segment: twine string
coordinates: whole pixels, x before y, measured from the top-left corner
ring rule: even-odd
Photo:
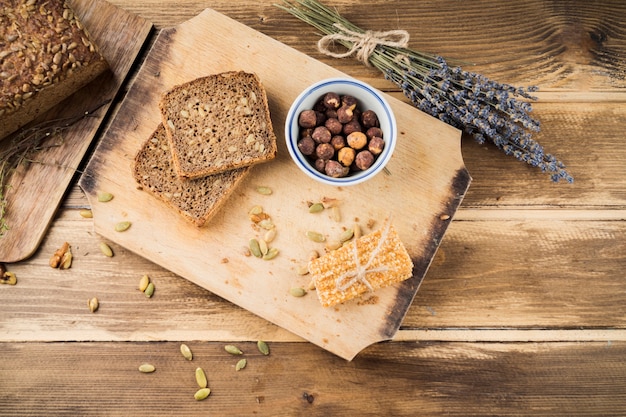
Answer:
[[[382,248],[383,245],[387,239],[391,225],[391,221],[388,221],[381,234],[378,244],[371,253],[369,258],[366,263],[362,265],[359,258],[357,246],[358,241],[355,241],[353,248],[355,267],[353,271],[346,272],[337,278],[335,284],[337,290],[344,291],[356,283],[360,282],[367,286],[370,291],[373,291],[373,288],[367,279],[367,274],[372,273],[385,272],[390,269],[385,265],[369,269],[370,266]]]
[[[409,38],[409,34],[406,30],[372,31],[370,30],[363,32],[352,31],[339,23],[332,24],[341,31],[340,32],[324,36],[319,40],[317,45],[320,52],[335,58],[343,58],[348,57],[356,53],[356,58],[370,67],[369,58],[378,45],[404,48],[408,46]],[[341,53],[334,52],[329,49],[330,45],[336,41],[344,41],[351,42],[352,46],[348,51]]]

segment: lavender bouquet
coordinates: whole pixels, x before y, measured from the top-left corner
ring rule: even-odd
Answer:
[[[550,174],[554,183],[563,180],[572,183],[574,178],[566,171],[564,164],[551,154],[545,153],[543,147],[532,138],[532,132],[540,132],[540,123],[528,115],[533,109],[529,102],[537,99],[531,94],[536,91],[536,87],[517,87],[493,81],[482,75],[466,71],[459,67],[450,67],[443,57],[408,49],[408,32],[399,30],[384,32],[366,31],[356,26],[335,11],[314,0],[297,0],[293,3],[284,0],[277,6],[316,28],[325,34],[318,43],[318,49],[327,55],[339,58],[355,55],[368,66],[372,66],[380,70],[385,77],[396,84],[417,108],[457,128],[470,135],[481,144],[489,141],[506,154]],[[335,43],[342,45],[348,51],[341,53],[332,52],[328,47]]]

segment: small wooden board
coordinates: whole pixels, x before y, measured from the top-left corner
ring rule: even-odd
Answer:
[[[396,115],[400,133],[395,153],[388,165],[389,172],[361,185],[339,188],[318,184],[301,173],[289,157],[284,141],[283,127],[289,106],[299,93],[313,81],[345,74],[208,8],[189,22],[161,31],[111,125],[103,137],[80,182],[93,207],[95,230],[106,238],[131,250],[254,313],[346,359],[351,359],[367,345],[393,337],[413,299],[444,234],[471,181],[461,157],[459,131],[392,97],[387,97]],[[135,154],[160,121],[157,104],[161,94],[173,86],[200,76],[230,70],[243,70],[257,73],[266,88],[273,122],[279,141],[278,157],[274,160],[254,167],[250,174],[206,227],[200,229],[188,223],[147,192],[138,189],[131,170]],[[366,233],[381,226],[389,216],[392,220],[415,265],[414,277],[400,284],[334,308],[322,308],[314,291],[299,299],[290,295],[290,288],[308,285],[309,278],[295,273],[313,248],[323,253],[323,245],[309,241],[305,236],[306,230],[315,230],[331,237],[358,221]],[[253,205],[261,205],[274,221],[278,234],[272,245],[280,250],[279,256],[268,262],[243,253],[249,239],[262,234],[252,226],[247,213]],[[327,213],[309,214],[307,201],[317,202],[324,197],[338,199],[342,221],[336,222]],[[99,191],[113,193],[114,199],[106,203],[97,202]],[[125,232],[115,232],[115,224],[127,220],[133,225]],[[274,191],[271,195],[262,195],[255,190],[259,186],[268,186]]]
[[[110,70],[42,116],[31,125],[54,119],[74,118],[97,108],[91,116],[73,124],[61,134],[54,138],[54,143],[61,145],[45,149],[32,157],[39,162],[30,164],[27,169],[21,167],[12,175],[6,195],[7,200],[6,219],[9,229],[0,240],[0,262],[16,262],[30,257],[39,246],[78,167],[83,159],[107,114],[113,100],[124,81],[152,28],[152,24],[103,0],[71,0],[71,5],[93,38],[110,65]],[[2,147],[10,146],[11,138],[7,138],[0,143]]]

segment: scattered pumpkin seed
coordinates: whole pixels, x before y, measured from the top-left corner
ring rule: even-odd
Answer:
[[[265,195],[271,195],[272,193],[272,189],[266,186],[260,186],[256,189],[258,193]]]
[[[342,243],[344,243],[350,240],[354,237],[354,231],[351,227],[340,234],[339,239]]]
[[[155,371],[155,367],[152,364],[146,363],[143,364],[139,366],[139,371],[143,373],[151,373]]]
[[[258,205],[256,205],[252,207],[249,212],[250,215],[258,215],[262,213],[263,211],[263,210],[262,206]]]
[[[93,218],[93,214],[91,210],[87,209],[83,209],[82,211],[81,209],[79,213],[81,217],[86,218]]]
[[[313,231],[307,231],[306,234],[307,238],[315,242],[324,242],[326,239],[324,235],[320,233]]]
[[[63,270],[65,269],[69,269],[71,267],[73,258],[71,250],[68,247],[68,249],[63,255],[60,262],[59,268]]]
[[[338,206],[332,206],[331,211],[331,218],[336,222],[340,222],[341,220],[341,213]]]
[[[117,232],[121,232],[125,231],[130,228],[131,224],[131,222],[127,221],[123,221],[121,222],[120,222],[115,225],[115,229]]]
[[[253,238],[249,240],[249,248],[251,252],[255,257],[260,258],[263,256],[263,255],[260,248],[260,244],[258,240],[254,238]]]
[[[112,200],[114,195],[108,192],[99,192],[97,196],[99,202],[108,202]]]
[[[206,375],[204,371],[201,367],[197,367],[195,371],[195,375],[196,381],[197,383],[200,388],[207,388],[208,385],[208,381]]]
[[[235,367],[235,370],[238,371],[239,371],[245,368],[247,364],[247,360],[244,358],[238,361]]]
[[[307,294],[306,290],[301,287],[295,287],[290,289],[290,294],[295,297],[302,297]]]
[[[182,354],[185,358],[186,359],[190,361],[193,359],[193,355],[191,349],[184,343],[180,345],[180,350]]]
[[[268,251],[263,257],[264,260],[269,260],[273,259],[277,256],[279,252],[277,248],[270,248]]]
[[[311,261],[320,257],[320,255],[318,251],[316,250],[311,250],[308,255],[308,260]]]
[[[308,264],[300,264],[296,269],[296,273],[299,275],[305,275],[309,274]]]
[[[233,345],[226,345],[224,348],[227,353],[234,355],[240,355],[244,353],[237,347]]]
[[[17,283],[17,279],[16,274],[12,272],[6,271],[0,279],[0,283],[5,284],[12,285],[16,285]]]
[[[355,239],[359,239],[362,235],[362,230],[359,224],[357,223],[355,223],[353,227],[353,235]]]
[[[108,244],[104,242],[100,242],[99,247],[101,251],[104,255],[108,257],[112,257],[113,256],[113,252],[111,248]]]
[[[270,230],[274,228],[275,226],[272,220],[268,218],[269,219],[264,219],[258,222],[258,225],[262,228],[266,230]]]
[[[147,298],[151,298],[153,296],[155,289],[154,283],[150,282],[146,288],[144,292],[144,293]]]
[[[262,255],[266,255],[268,252],[269,248],[266,241],[263,239],[259,239],[261,240],[258,240],[260,250]]]
[[[200,401],[206,399],[210,394],[211,390],[208,388],[201,388],[194,394],[194,398],[198,401]]]
[[[88,300],[88,304],[89,310],[93,313],[97,311],[99,307],[99,302],[97,298],[95,297],[92,298]]]
[[[333,240],[329,241],[325,244],[325,248],[329,251],[332,251],[338,249],[342,246],[342,242],[338,240]]]
[[[143,275],[139,282],[139,290],[143,292],[145,292],[150,282],[149,276],[146,274],[147,275]]]
[[[324,205],[321,203],[313,203],[309,208],[309,213],[318,213],[324,210]]]
[[[259,340],[257,342],[257,347],[260,352],[264,355],[269,355],[269,353],[270,353],[268,344],[265,341]]]
[[[274,239],[276,237],[276,233],[277,233],[275,228],[272,228],[266,232],[264,236],[264,240],[268,243],[271,243]]]

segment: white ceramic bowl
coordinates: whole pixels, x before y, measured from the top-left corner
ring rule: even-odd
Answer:
[[[391,108],[380,92],[367,84],[358,80],[350,78],[330,78],[314,83],[303,91],[294,101],[288,112],[285,125],[285,137],[288,150],[296,165],[308,176],[322,183],[337,186],[345,186],[359,184],[373,177],[383,169],[391,157],[397,141],[397,129],[395,117]],[[318,171],[312,164],[306,156],[301,153],[297,145],[300,135],[300,128],[298,124],[298,117],[302,111],[312,109],[317,101],[328,92],[334,92],[340,95],[351,95],[357,99],[357,107],[363,111],[370,110],[374,111],[378,117],[385,144],[383,151],[376,159],[371,167],[363,171],[350,172],[347,177],[334,178]]]

